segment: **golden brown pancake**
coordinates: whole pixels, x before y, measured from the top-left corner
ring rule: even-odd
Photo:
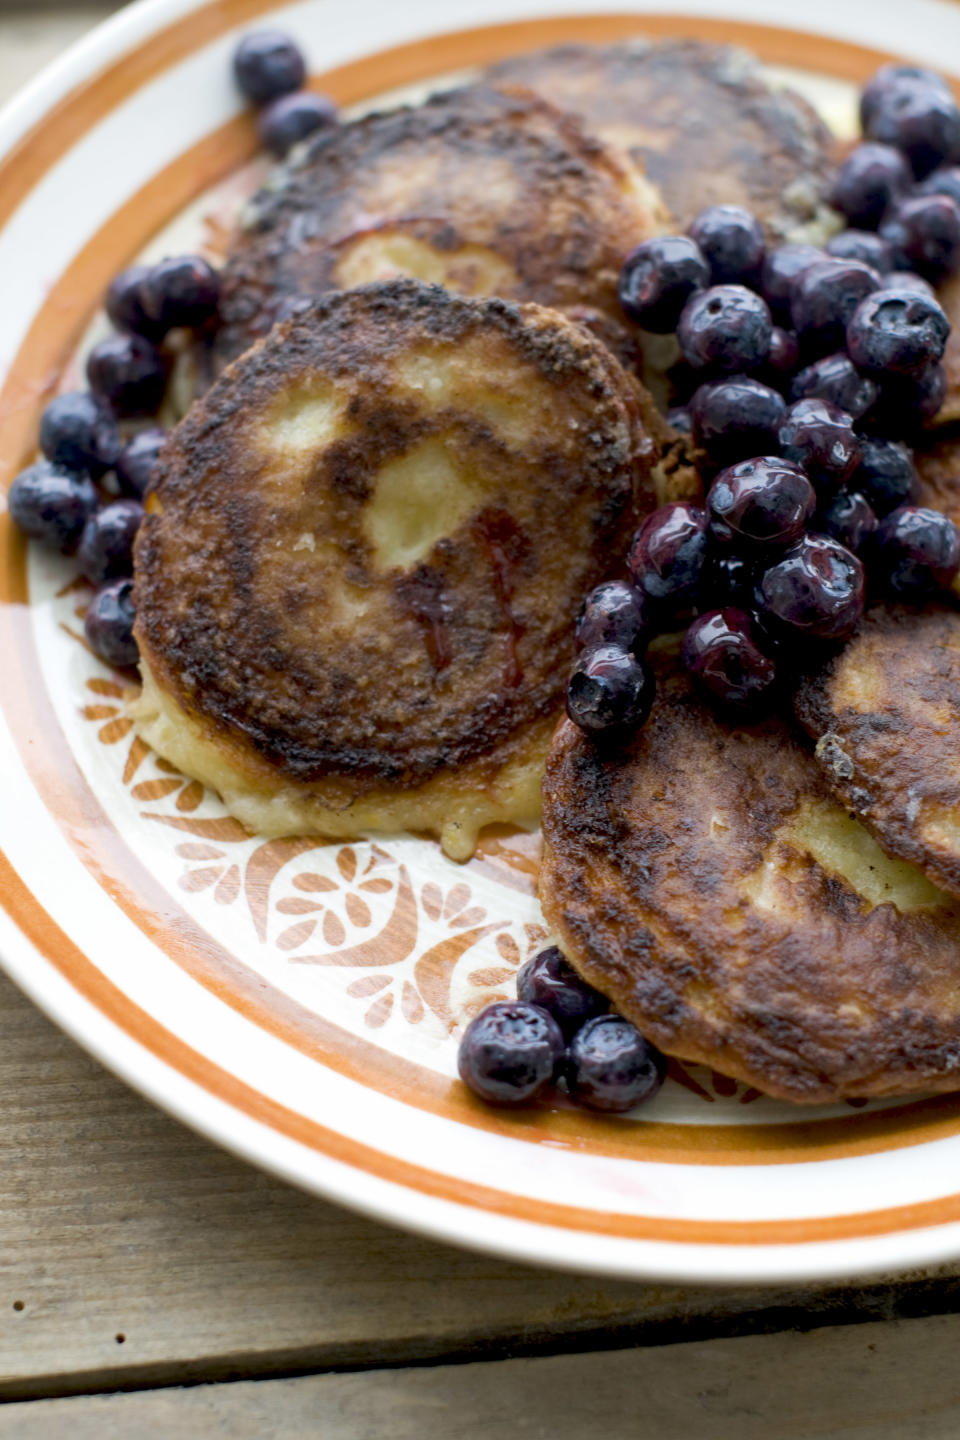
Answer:
[[[527,92],[506,94],[480,85],[435,95],[422,105],[369,115],[318,135],[276,173],[250,204],[230,249],[224,273],[221,311],[225,324],[214,344],[218,364],[233,358],[266,332],[293,299],[403,275],[474,296],[495,295],[562,308],[587,306],[623,324],[615,286],[624,256],[654,229],[649,194],[633,165],[584,132],[580,122]]]
[[[960,420],[960,274],[949,277],[938,287],[937,297],[946,314],[951,326],[943,359],[947,380],[947,389],[943,405],[931,424],[936,427]]]
[[[573,655],[573,620],[584,592],[620,564],[637,516],[655,505],[653,441],[642,423],[643,393],[606,348],[577,324],[541,307],[455,297],[439,287],[397,281],[324,297],[231,365],[181,423],[165,449],[136,548],[137,631],[147,688],[139,710],[142,733],[164,756],[217,788],[232,812],[264,834],[308,830],[339,837],[374,828],[431,830],[458,859],[471,854],[479,826],[491,820],[536,820],[542,767]]]
[[[939,510],[946,514],[956,523],[960,523],[960,439],[954,430],[950,430],[929,444],[927,448],[914,453],[919,480],[917,503]]]
[[[777,1097],[808,1103],[960,1088],[960,903],[941,893],[915,866],[887,857],[870,835],[833,797],[814,758],[785,720],[776,717],[761,724],[730,726],[697,699],[675,659],[659,659],[659,693],[647,726],[621,748],[600,748],[568,721],[561,722],[548,762],[544,786],[541,898],[545,916],[573,965],[667,1054],[705,1063]]]
[[[864,822],[887,852],[918,864],[936,884],[960,896],[960,614],[947,607],[919,609],[878,607],[869,612],[854,637],[817,673],[805,679],[794,698],[797,717],[816,743],[816,753],[827,781],[840,801]]]
[[[810,239],[820,244],[840,223],[826,203],[834,157],[834,140],[811,106],[792,90],[772,89],[761,75],[756,60],[739,49],[677,39],[654,45],[638,41],[608,46],[566,45],[505,60],[486,72],[490,83],[526,85],[554,104],[581,117],[589,131],[627,152],[655,187],[666,209],[663,229],[684,230],[700,209],[711,204],[741,204],[756,214],[773,240]]]

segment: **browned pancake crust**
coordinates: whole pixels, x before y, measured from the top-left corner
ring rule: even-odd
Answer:
[[[844,876],[816,861],[792,827],[803,816],[812,832],[827,831],[836,820],[864,834],[833,802],[813,757],[783,720],[733,728],[723,723],[692,695],[687,678],[675,668],[663,674],[651,720],[624,749],[604,753],[566,720],[558,729],[545,777],[541,895],[545,916],[576,967],[667,1053],[708,1064],[778,1097],[802,1102],[960,1087],[960,988],[957,984],[960,908],[929,886],[933,902],[901,912],[893,903],[869,904]]]
[[[259,784],[271,776],[300,785],[342,776],[348,799],[380,786],[409,787],[485,758],[493,775],[514,743],[559,706],[573,652],[572,620],[584,591],[617,566],[639,510],[651,509],[653,445],[640,420],[640,390],[600,342],[552,311],[495,300],[471,302],[407,280],[327,296],[232,365],[178,427],[165,450],[136,548],[137,632],[142,654],[160,685]],[[383,568],[369,526],[388,468],[413,456],[415,469],[390,491],[400,543],[408,487],[417,488],[419,457],[442,470],[435,505],[466,499],[454,525],[412,563]],[[272,415],[288,415],[292,402],[297,413],[337,408],[336,434],[329,442],[278,457],[262,439]],[[448,463],[463,479],[446,481]]]
[[[915,458],[919,479],[917,503],[942,511],[956,523],[960,525],[960,439],[955,430],[951,430],[922,450],[916,451]]]
[[[842,803],[861,818],[888,852],[917,864],[940,886],[960,896],[960,616],[945,606],[920,610],[879,607],[869,612],[855,636],[816,674],[807,678],[794,697],[798,720],[817,743],[817,755],[829,784]]]
[[[215,344],[220,362],[231,359],[268,330],[290,297],[314,295],[402,272],[474,296],[490,294],[557,307],[589,306],[622,321],[615,286],[624,255],[651,231],[652,219],[631,167],[583,130],[579,122],[528,93],[505,94],[479,85],[437,95],[422,105],[364,117],[318,136],[296,162],[280,169],[253,201],[231,248],[224,272],[221,311],[225,324]]]
[[[670,227],[684,229],[700,209],[713,203],[741,204],[756,214],[773,238],[787,238],[828,214],[825,202],[834,158],[834,141],[807,101],[790,90],[770,90],[753,59],[741,50],[684,39],[651,45],[639,42],[603,47],[568,45],[505,60],[486,73],[490,82],[526,85],[558,106],[579,115],[594,134],[628,151],[659,191],[672,218]]]
[[[933,422],[934,427],[960,421],[960,274],[949,277],[937,290],[937,297],[946,314],[951,326],[943,359],[947,380],[947,388],[943,404]]]

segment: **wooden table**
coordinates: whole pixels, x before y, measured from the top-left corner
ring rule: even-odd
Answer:
[[[228,1437],[234,1440],[320,1436],[325,1440],[486,1440],[503,1435],[558,1440],[829,1440],[955,1440],[960,1433],[960,1266],[859,1285],[715,1291],[629,1284],[538,1271],[443,1247],[395,1232],[299,1193],[227,1156],[155,1110],[102,1070],[0,977],[0,1401],[0,1440]],[[0,1],[0,99],[111,6],[13,12]]]

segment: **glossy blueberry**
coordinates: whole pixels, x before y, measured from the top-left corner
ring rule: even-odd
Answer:
[[[680,434],[692,434],[692,419],[689,408],[685,406],[674,406],[666,412],[667,423]]]
[[[860,555],[867,550],[877,530],[878,522],[875,512],[866,497],[861,492],[842,490],[830,498],[814,519],[814,526],[817,532],[827,535],[855,554]]]
[[[794,333],[776,325],[772,329],[770,348],[766,358],[753,377],[770,386],[785,393],[789,390],[792,380],[799,363],[799,344]]]
[[[524,1103],[534,1097],[552,1081],[559,1070],[564,1051],[563,1036],[556,1022],[543,1008],[520,1001],[499,1001],[488,1005],[468,1025],[461,1040],[458,1056],[458,1068],[461,1079],[478,1096],[489,1103],[507,1105]]]
[[[949,322],[938,302],[916,291],[881,289],[869,296],[858,306],[847,327],[847,351],[856,366],[875,377],[916,375],[942,358],[950,330]]]
[[[799,539],[779,560],[764,573],[758,585],[758,598],[764,615],[788,632],[797,636],[826,640],[843,640],[853,631],[863,612],[865,581],[863,566],[858,558],[831,537],[809,534]]]
[[[150,320],[165,332],[174,327],[195,328],[216,314],[220,287],[219,273],[204,259],[196,255],[183,255],[164,259],[151,267],[141,286],[144,310]]]
[[[629,651],[641,651],[645,642],[646,608],[642,594],[631,584],[623,580],[612,580],[600,584],[589,593],[582,604],[576,624],[576,639],[579,649],[591,649],[612,644]]]
[[[949,586],[960,570],[960,534],[952,521],[940,512],[920,506],[904,506],[890,512],[881,523],[877,533],[876,554],[872,571],[888,594],[907,601],[921,601],[938,590]]]
[[[830,402],[817,398],[806,398],[794,402],[786,412],[778,434],[780,452],[787,459],[802,467],[811,478],[818,481],[822,478],[832,485],[843,485],[859,462],[861,451],[859,439],[854,433],[852,416]]]
[[[149,318],[143,307],[142,285],[151,268],[145,265],[136,265],[121,271],[111,282],[106,293],[105,306],[107,315],[117,329],[145,336],[149,339],[156,339],[162,333],[156,323]]]
[[[70,392],[58,396],[48,404],[42,415],[40,427],[40,446],[47,459],[64,468],[87,472],[96,478],[114,465],[123,445],[109,411],[89,392]]]
[[[168,437],[168,432],[160,427],[150,427],[139,432],[128,441],[121,452],[116,464],[116,473],[122,489],[136,499],[142,500],[146,493],[160,453]]]
[[[944,364],[935,363],[914,376],[884,380],[881,386],[881,399],[877,412],[877,423],[881,432],[895,437],[907,434],[931,421],[939,412],[945,400],[948,388],[948,379]]]
[[[802,352],[812,358],[844,348],[846,327],[858,304],[879,286],[879,278],[874,270],[858,261],[827,258],[817,262],[802,272],[794,286],[792,302],[793,325],[799,339]]]
[[[722,471],[713,482],[707,498],[711,535],[716,542],[748,549],[756,547],[781,547],[790,544],[800,536],[816,505],[815,492],[808,478],[798,465],[774,456],[765,456],[744,461]]]
[[[607,733],[620,733],[641,727],[649,716],[654,697],[655,684],[652,670],[641,660],[619,646],[607,645],[582,654],[570,677],[567,690],[566,710],[569,718],[582,729],[597,736]]]
[[[758,708],[771,693],[776,680],[776,664],[762,648],[762,637],[748,614],[737,608],[727,607],[706,612],[692,622],[685,635],[682,650],[683,662],[700,687],[723,706],[743,710]]]
[[[84,625],[86,637],[91,647],[100,659],[113,666],[123,667],[135,665],[139,657],[138,647],[133,631],[135,612],[133,597],[133,582],[129,577],[108,582],[98,590],[87,609]]]
[[[781,246],[767,254],[761,274],[761,292],[766,300],[774,320],[782,326],[788,327],[792,324],[791,311],[793,289],[800,275],[813,264],[826,258],[823,250],[808,244],[790,243]]]
[[[47,460],[42,460],[22,471],[12,482],[7,499],[8,508],[13,522],[23,534],[61,552],[67,552],[76,544],[89,517],[95,512],[98,502],[97,492],[88,475],[58,467]]]
[[[275,156],[283,158],[293,146],[319,130],[331,127],[337,120],[337,107],[328,97],[307,90],[282,96],[273,101],[262,111],[258,124],[258,133],[262,144]]]
[[[913,196],[896,205],[881,225],[880,234],[892,245],[896,269],[914,269],[922,276],[934,282],[955,271],[960,261],[960,205],[948,195]]]
[[[749,371],[765,361],[770,348],[772,323],[766,302],[742,285],[715,286],[692,297],[685,306],[678,323],[677,338],[684,358],[693,369],[719,375]]]
[[[627,563],[635,584],[655,605],[679,608],[693,600],[708,544],[707,512],[689,502],[678,502],[662,505],[644,521],[634,538]]]
[[[109,579],[131,575],[133,570],[133,543],[144,513],[142,505],[136,500],[124,498],[107,505],[90,516],[84,527],[78,550],[78,559],[82,573],[94,584],[98,585]]]
[[[700,211],[688,228],[689,235],[698,245],[709,266],[712,284],[754,284],[758,281],[765,254],[765,240],[761,225],[749,211],[736,205],[714,205]]]
[[[152,343],[141,335],[121,332],[107,337],[92,348],[87,358],[86,375],[93,393],[108,404],[117,415],[128,416],[151,414],[160,406],[166,387],[166,368],[160,353]]]
[[[540,952],[525,963],[517,973],[517,992],[519,1000],[539,1006],[552,1016],[568,1041],[579,1027],[594,1017],[609,1012],[609,1000],[581,978],[558,948],[554,946]]]
[[[626,314],[651,333],[674,333],[687,300],[709,284],[710,272],[706,261],[695,242],[687,236],[662,236],[646,241],[634,249],[624,262],[619,279],[619,299]]]
[[[904,85],[914,85],[939,90],[945,97],[950,98],[951,92],[947,81],[936,72],[919,66],[897,63],[891,63],[878,68],[861,92],[860,107],[861,128],[866,133],[876,112],[886,101],[891,91]]]
[[[790,390],[791,400],[818,398],[834,404],[857,420],[863,417],[876,402],[878,390],[871,378],[861,375],[845,352],[838,352],[816,361],[795,375]]]
[[[916,494],[918,479],[910,450],[901,443],[886,438],[864,437],[861,442],[861,461],[850,481],[850,488],[864,494],[878,516],[883,517],[894,509],[910,502]]]
[[[866,132],[870,138],[896,147],[907,156],[918,179],[960,154],[960,110],[953,98],[940,84],[931,84],[925,80],[903,79],[887,88],[871,108]]]
[[[839,167],[830,198],[831,204],[847,218],[849,224],[861,230],[875,230],[892,204],[907,193],[913,181],[911,169],[903,155],[895,147],[874,143],[864,143],[853,149]]]
[[[942,194],[948,196],[960,204],[960,165],[950,165],[935,170],[915,187],[915,193],[922,195]]]
[[[660,1089],[666,1072],[666,1061],[631,1023],[618,1015],[609,1014],[597,1017],[587,1022],[574,1036],[570,1044],[564,1070],[570,1095],[580,1104],[606,1113],[623,1112],[644,1101],[651,1099]]]
[[[756,581],[759,577],[758,564],[762,567],[766,562],[757,559],[763,552],[744,554],[732,549],[727,545],[718,545],[709,551],[701,572],[697,598],[697,609],[702,614],[708,611],[730,607],[747,611],[753,606]]]
[[[235,50],[233,60],[234,75],[240,91],[248,101],[260,106],[296,90],[303,86],[306,76],[306,67],[303,55],[293,39],[281,31],[265,29],[249,33],[242,38]]]
[[[694,441],[707,451],[714,467],[722,467],[758,454],[775,452],[777,432],[786,410],[785,400],[779,392],[755,379],[739,376],[701,386],[694,396],[690,408]]]
[[[869,266],[883,276],[892,269],[894,256],[890,244],[879,235],[869,231],[849,229],[841,232],[831,238],[826,247],[826,253],[835,258],[857,260]]]

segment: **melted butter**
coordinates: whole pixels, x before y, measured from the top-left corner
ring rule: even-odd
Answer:
[[[806,801],[796,816],[779,833],[779,837],[805,852],[824,870],[844,882],[872,907],[891,902],[902,913],[935,907],[955,908],[955,903],[932,883],[919,869],[908,862],[888,856],[862,824],[837,805],[824,801]]]

